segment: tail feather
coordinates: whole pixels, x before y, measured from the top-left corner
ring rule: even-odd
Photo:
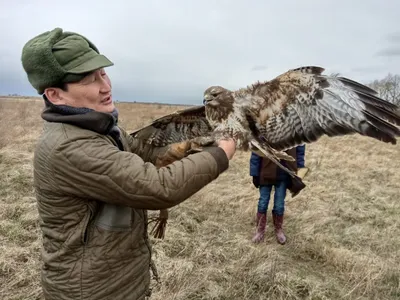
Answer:
[[[345,77],[337,77],[336,79],[343,83],[344,85],[349,87],[353,90],[372,95],[378,95],[378,93],[376,91],[369,87],[360,83]]]
[[[400,118],[400,110],[399,106],[395,105],[395,104],[373,95],[360,92],[356,92],[356,93],[359,98],[363,103],[372,105],[376,107],[379,107],[385,110],[385,111],[389,111],[395,114]]]
[[[361,130],[361,134],[369,136],[385,142],[390,143],[396,145],[397,141],[396,137],[400,137],[400,128],[396,127],[393,125],[381,119],[374,115],[369,112],[364,112],[366,116],[368,123],[364,124],[360,124]]]
[[[379,97],[376,91],[364,85],[347,78],[341,77],[336,78],[348,89],[357,95],[357,100],[362,102],[365,108],[361,111],[364,115],[367,121],[362,121],[356,125],[360,134],[368,136],[384,142],[395,144],[398,142],[396,138],[400,136],[400,128],[394,125],[400,126],[400,107]]]
[[[358,97],[363,103],[372,105],[376,107],[379,107],[389,112],[389,111],[397,115],[400,120],[400,114],[399,107],[395,104],[385,100],[379,97],[376,91],[360,83],[354,81],[350,79],[342,77],[336,78],[347,88],[352,91],[356,93]]]
[[[400,126],[400,113],[397,113],[390,110],[387,110],[381,107],[368,104],[365,103],[366,109],[367,110],[363,111],[364,113],[369,112],[370,114],[374,114],[375,116],[397,125]]]

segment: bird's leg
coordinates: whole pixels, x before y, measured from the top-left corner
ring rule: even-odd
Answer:
[[[280,153],[282,152],[274,151],[276,152],[271,151],[270,147],[266,147],[268,148],[266,150],[259,142],[254,139],[253,139],[249,142],[258,150],[252,150],[253,152],[260,153],[259,155],[267,158],[274,162],[276,165],[285,171],[292,177],[297,177],[296,173],[283,166],[279,161],[279,157],[275,155],[277,154],[275,153]]]
[[[291,156],[284,152],[280,151],[278,151],[265,144],[260,145],[261,147],[266,148],[273,154],[276,158],[281,159],[288,161],[295,161],[295,159]],[[254,145],[251,140],[251,142],[249,144],[251,145],[250,150],[251,151],[256,153],[257,155],[265,157],[265,154],[259,150],[259,148]]]
[[[271,151],[277,158],[282,159],[288,161],[295,161],[295,158],[294,158],[286,153],[281,151],[277,151],[277,150],[270,148]]]
[[[211,136],[200,136],[190,140],[191,144],[190,149],[185,153],[190,154],[201,152],[203,149],[203,147],[210,146],[215,144],[215,139]]]

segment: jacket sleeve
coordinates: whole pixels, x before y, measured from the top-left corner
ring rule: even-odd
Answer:
[[[50,169],[52,173],[54,192],[65,193],[81,198],[90,199],[142,209],[156,210],[170,208],[184,201],[212,181],[228,168],[229,161],[224,151],[218,147],[213,147],[187,157],[158,169],[151,163],[145,161],[136,154],[118,149],[103,138],[80,138],[61,144],[53,150],[50,158],[53,163]]]
[[[259,176],[259,173],[261,161],[262,158],[253,152],[251,153],[250,162],[250,176],[254,177],[255,176]]]
[[[303,168],[305,165],[305,144],[296,147],[296,153],[297,167],[299,168]]]

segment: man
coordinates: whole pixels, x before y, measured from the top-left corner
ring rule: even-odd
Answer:
[[[43,95],[45,106],[42,116],[44,120],[44,130],[37,144],[34,157],[34,183],[43,238],[43,252],[42,285],[45,299],[146,299],[151,293],[149,286],[150,270],[153,266],[151,258],[151,249],[147,232],[147,210],[158,210],[172,207],[184,201],[216,178],[227,169],[235,151],[234,141],[220,141],[218,147],[207,148],[202,152],[185,157],[185,151],[190,149],[190,143],[179,143],[160,149],[154,149],[135,140],[117,125],[118,113],[113,104],[111,82],[104,68],[114,65],[109,59],[100,53],[94,44],[81,35],[57,28],[41,34],[28,41],[23,48],[21,60],[29,81],[39,94]],[[163,168],[155,168],[154,160],[169,160],[172,156],[176,161]]]
[[[258,243],[262,242],[264,238],[267,220],[267,211],[273,186],[275,190],[274,195],[274,205],[272,213],[275,234],[278,243],[282,244],[286,244],[286,237],[282,228],[284,215],[286,192],[288,188],[291,192],[293,197],[297,195],[305,186],[301,179],[297,178],[293,178],[270,160],[252,153],[250,159],[250,174],[253,178],[253,183],[256,188],[259,188],[260,197],[259,198],[256,217],[256,231],[252,239],[253,243]],[[297,172],[298,168],[304,168],[304,159],[305,145],[303,145],[287,150],[286,153],[296,159],[293,162],[281,160],[281,163],[291,170]]]

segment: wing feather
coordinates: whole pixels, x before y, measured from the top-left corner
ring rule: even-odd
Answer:
[[[154,120],[149,124],[130,133],[131,136],[145,141],[145,142],[154,146],[161,147],[171,144],[193,139],[194,138],[209,135],[212,129],[205,115],[205,106],[195,106],[185,109],[179,110]]]
[[[247,119],[251,119],[257,129],[258,138],[266,142],[278,151],[285,150],[303,143],[311,143],[317,141],[321,136],[326,135],[331,137],[358,133],[362,135],[371,137],[384,142],[396,144],[396,138],[400,136],[400,111],[399,107],[378,97],[376,92],[368,87],[345,77],[322,75],[323,68],[310,66],[292,69],[270,81],[258,83],[236,92],[236,97],[247,115]]]

